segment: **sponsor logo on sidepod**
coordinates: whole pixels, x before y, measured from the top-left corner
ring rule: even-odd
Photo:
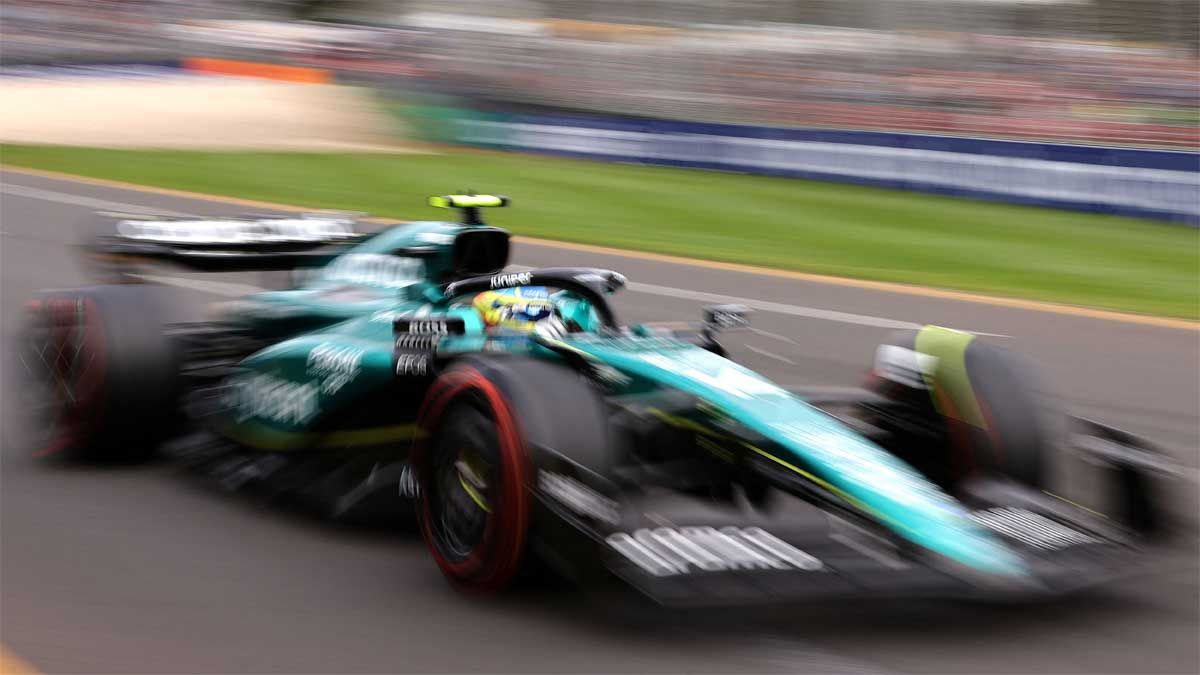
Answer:
[[[256,417],[291,425],[303,425],[319,412],[318,405],[319,389],[315,383],[296,383],[265,374],[253,374],[238,379],[232,383],[226,394],[226,403],[237,411],[237,420],[241,422],[252,417]]]
[[[361,370],[360,366],[364,351],[360,349],[327,343],[322,343],[310,351],[306,362],[308,375],[318,378],[322,381],[321,388],[324,393],[333,394],[357,377]]]

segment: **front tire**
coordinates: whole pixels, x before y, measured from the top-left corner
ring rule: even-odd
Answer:
[[[940,484],[951,489],[971,477],[983,474],[1003,476],[1037,489],[1047,486],[1049,479],[1049,462],[1057,444],[1055,417],[1062,417],[1047,399],[1042,379],[1033,362],[1001,347],[979,340],[973,335],[929,325],[919,331],[903,331],[893,334],[882,348],[897,348],[901,355],[911,352],[921,355],[902,364],[877,362],[869,387],[886,401],[885,405],[866,404],[866,418],[890,433],[889,449]],[[909,367],[920,358],[929,370],[918,374]]]
[[[574,545],[584,546],[587,542],[573,542],[574,532],[539,506],[535,491],[538,470],[549,462],[563,471],[569,465],[588,475],[610,477],[613,466],[626,456],[625,443],[613,430],[604,398],[588,378],[565,364],[544,359],[506,354],[487,355],[475,354],[459,358],[431,387],[418,418],[418,439],[412,456],[419,480],[418,516],[427,544],[446,577],[460,589],[498,592],[519,578],[529,578],[546,570],[571,578],[581,572],[573,556],[563,554]],[[453,472],[444,476],[449,487],[441,489],[432,481],[437,460],[445,468],[450,454],[476,443],[463,435],[490,442],[500,479],[483,479],[484,486],[499,486],[499,493],[482,493],[497,538],[482,537],[466,556],[438,528],[436,499],[457,492],[460,507],[473,503]],[[471,432],[481,422],[488,429]]]
[[[528,452],[510,404],[498,387],[478,370],[468,365],[455,367],[435,380],[419,415],[419,428],[424,437],[414,450],[414,460],[421,486],[417,510],[423,537],[442,573],[455,585],[467,591],[495,592],[510,586],[521,570],[528,537],[532,496],[529,488],[531,468]]]

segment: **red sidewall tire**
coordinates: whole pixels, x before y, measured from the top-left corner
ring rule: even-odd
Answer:
[[[473,367],[460,367],[450,370],[434,382],[418,414],[418,439],[413,452],[413,462],[421,487],[418,503],[418,518],[422,535],[439,568],[452,583],[466,591],[495,592],[510,586],[520,570],[528,536],[532,496],[530,490],[530,461],[523,437],[508,400],[495,384]],[[432,441],[446,412],[454,402],[467,395],[474,395],[485,404],[494,423],[499,447],[500,481],[496,504],[489,515],[481,542],[469,556],[460,560],[451,559],[443,553],[434,537],[432,508],[429,491]]]
[[[57,414],[41,422],[42,438],[32,439],[38,456],[56,455],[71,461],[128,463],[149,460],[159,444],[178,429],[181,387],[179,350],[163,332],[166,301],[156,287],[129,284],[40,292],[26,304],[29,311],[28,338],[22,345],[31,360],[39,349],[38,362],[27,360],[30,375],[40,377],[54,395],[44,400],[56,404],[45,408]],[[34,410],[24,411],[31,424],[39,424]]]

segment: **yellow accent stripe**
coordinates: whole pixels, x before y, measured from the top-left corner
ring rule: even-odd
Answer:
[[[697,445],[724,462],[729,463],[733,463],[736,458],[734,454],[728,451],[715,442],[705,437],[700,437],[696,439]]]
[[[805,477],[833,493],[865,512],[873,514],[878,519],[887,523],[894,528],[907,532],[915,532],[914,528],[899,520],[871,507],[840,489],[816,476],[754,446],[743,442],[744,445],[755,452]]]
[[[749,443],[741,442],[744,446],[765,458],[770,460],[801,475],[852,504],[865,511],[872,511],[867,505],[839,488],[816,476]]]
[[[871,507],[843,490],[819,477],[744,440],[735,439],[747,449],[800,475],[839,497],[862,511],[873,514],[878,518],[898,529],[912,532],[912,527]],[[651,413],[666,423],[685,428],[704,434],[724,438],[733,438],[717,431],[709,429],[689,419],[667,413],[658,409],[650,409]]]
[[[12,651],[5,647],[0,646],[0,675],[29,675],[38,673],[38,671],[25,661],[16,656]]]
[[[416,424],[405,424],[353,430],[336,431],[320,435],[322,445],[355,446],[363,446],[376,445],[399,440],[410,440],[416,436]]]
[[[1111,519],[1105,514],[1090,508],[1072,500],[1057,494],[1043,490],[1043,494],[1051,497],[1087,512],[1104,519],[1109,520]]]
[[[221,425],[221,432],[230,438],[244,445],[265,450],[316,449],[335,447],[358,447],[380,445],[397,441],[411,440],[417,436],[416,426],[412,424],[377,427],[363,429],[326,432],[294,432],[271,429],[261,434],[251,432],[239,425]]]
[[[477,506],[487,513],[491,513],[490,509],[482,497],[475,488],[468,483],[460,472],[458,475],[458,481],[460,485],[466,493]]]
[[[217,426],[220,433],[236,443],[257,449],[275,451],[295,449],[304,445],[304,434],[292,432],[273,431],[269,435],[252,433],[248,431],[240,425],[227,423],[222,423]]]
[[[668,413],[660,409],[654,408],[647,410],[655,417],[666,423],[679,428],[684,428],[699,434],[720,438],[732,438],[727,434],[723,433],[705,426],[688,418]]]
[[[849,494],[809,472],[802,469],[750,443],[706,427],[699,423],[684,417],[670,414],[652,407],[648,412],[668,424],[708,436],[735,440],[748,449],[792,471],[801,475],[840,497],[864,510],[868,510],[867,506]]]
[[[611,255],[635,259],[802,281],[806,282],[997,306],[1123,323],[1200,332],[1200,321],[1185,319],[1135,314],[1042,301],[989,295],[892,282],[866,280],[771,268],[739,263],[712,261],[673,255],[636,251],[611,247],[514,235],[513,242],[534,246]],[[1,169],[16,173],[149,193],[287,211],[310,211],[320,207],[305,207],[144,185],[67,173],[0,164]],[[404,222],[394,218],[365,217],[362,222],[382,224]]]

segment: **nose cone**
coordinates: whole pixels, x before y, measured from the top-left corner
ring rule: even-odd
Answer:
[[[966,509],[913,468],[844,425],[756,373],[722,357],[694,347],[663,351],[625,349],[579,344],[602,361],[704,399],[765,441],[761,447],[744,444],[762,457],[833,494],[909,542],[979,574],[1017,578],[1028,574],[1022,559],[1006,545],[972,520]]]
[[[810,474],[903,538],[954,563],[986,575],[1023,578],[1028,571],[1020,556],[972,519],[965,508],[910,466],[833,419],[792,398],[794,409],[786,422],[769,422],[773,437],[797,461],[796,471]]]

